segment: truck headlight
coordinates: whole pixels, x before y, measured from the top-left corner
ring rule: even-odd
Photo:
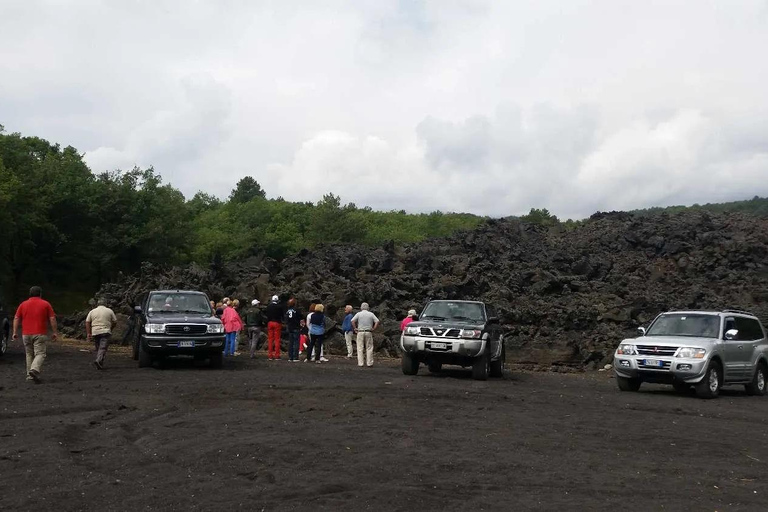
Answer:
[[[480,330],[476,330],[466,329],[462,331],[461,337],[464,338],[477,339],[481,337],[482,335],[482,331]]]
[[[636,348],[634,345],[630,344],[620,344],[616,352],[617,354],[622,355],[636,355],[637,353]]]
[[[224,328],[223,324],[218,323],[220,324],[209,324],[207,327],[207,333],[212,334],[219,334],[224,333]]]
[[[147,334],[163,334],[165,331],[165,325],[163,324],[145,324],[145,330]]]
[[[703,359],[706,353],[706,350],[702,348],[690,347],[682,347],[677,351],[676,357],[681,358],[688,358]]]
[[[419,335],[420,333],[420,328],[415,326],[406,326],[405,333],[407,335]]]

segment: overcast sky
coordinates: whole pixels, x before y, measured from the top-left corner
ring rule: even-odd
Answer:
[[[677,1],[565,0],[304,1],[196,0],[172,1],[0,0],[0,123],[7,129],[78,147],[94,172],[151,165],[190,198],[199,189],[225,198],[241,176],[253,175],[271,197],[314,202],[330,191],[346,201],[379,209],[464,211],[495,216],[521,214],[533,207],[547,208],[562,217],[584,217],[595,211],[745,199],[768,192],[768,0]]]

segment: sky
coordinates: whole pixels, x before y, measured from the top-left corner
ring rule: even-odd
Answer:
[[[217,0],[0,0],[0,121],[6,131],[38,136],[79,149],[93,172],[151,166],[189,198],[200,190],[225,199],[240,178],[253,175],[270,197],[316,202],[329,192],[359,206],[415,212],[458,211],[498,217],[525,213],[531,208],[546,208],[562,218],[580,218],[602,211],[747,199],[768,192],[768,0],[536,0],[350,0],[298,1]]]

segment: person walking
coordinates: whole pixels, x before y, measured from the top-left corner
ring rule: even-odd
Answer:
[[[324,306],[321,304],[316,304],[314,312],[310,315],[309,332],[309,343],[307,347],[307,357],[304,362],[310,361],[314,352],[315,360],[317,364],[321,364],[321,355],[320,357],[325,331],[325,323]]]
[[[287,331],[288,332],[289,344],[288,348],[289,352],[288,359],[291,362],[298,362],[299,358],[299,340],[302,316],[295,306],[296,302],[295,298],[291,298],[288,302],[288,308],[285,315]]]
[[[279,303],[279,296],[275,294],[272,298],[265,311],[267,319],[268,335],[268,354],[269,360],[280,360],[282,324],[284,313],[283,307]]]
[[[225,304],[221,320],[224,326],[225,336],[224,356],[235,355],[236,347],[237,334],[242,328],[242,321],[236,310],[230,305]]]
[[[89,312],[85,322],[86,336],[87,340],[95,342],[96,358],[93,363],[98,370],[103,370],[105,359],[109,344],[111,340],[112,330],[117,326],[117,320],[114,311],[106,306],[106,301],[103,297],[97,300],[97,307]]]
[[[50,303],[42,299],[42,290],[38,285],[30,288],[29,299],[21,303],[16,312],[13,323],[13,339],[18,340],[19,336],[18,332],[20,327],[26,355],[26,362],[27,380],[41,383],[40,377],[43,363],[46,357],[46,346],[49,339],[48,332],[50,323],[51,333],[50,339],[54,341],[58,339],[58,327],[54,311]]]
[[[373,366],[373,356],[374,350],[372,333],[379,325],[379,320],[373,313],[369,311],[369,304],[365,302],[361,304],[361,310],[351,318],[353,327],[357,333],[357,344],[358,366],[362,367],[367,364],[368,367]]]
[[[416,314],[417,316],[416,310],[412,309],[410,310],[409,310],[407,315],[402,321],[400,327],[400,331],[404,331],[408,324],[409,324],[416,319]]]
[[[353,307],[350,305],[345,305],[345,316],[342,323],[342,330],[345,340],[347,348],[347,357],[348,359],[353,357],[353,343],[354,329],[352,325],[353,312]]]

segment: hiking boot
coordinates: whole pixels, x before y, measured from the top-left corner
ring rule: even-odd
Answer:
[[[94,365],[96,369],[101,370],[103,369],[103,365],[98,361],[94,361],[93,364]]]
[[[40,381],[40,375],[39,371],[35,369],[30,369],[27,375],[33,379],[35,383],[39,383]]]

